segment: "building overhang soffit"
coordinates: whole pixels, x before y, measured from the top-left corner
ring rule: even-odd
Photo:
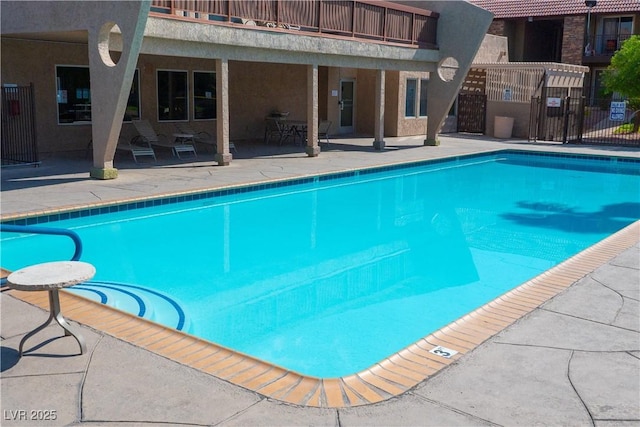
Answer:
[[[232,60],[275,62],[335,66],[424,71],[433,71],[441,58],[438,50],[423,49],[314,36],[310,36],[212,25],[196,23],[174,21],[150,17],[147,23],[141,54],[148,54],[215,59],[223,57]]]

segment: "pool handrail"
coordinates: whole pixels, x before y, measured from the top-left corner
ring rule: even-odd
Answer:
[[[29,226],[4,224],[0,224],[0,232],[6,232],[25,233],[36,234],[59,235],[63,235],[71,238],[75,245],[75,251],[70,261],[76,261],[80,259],[83,249],[82,242],[79,235],[72,230],[57,228],[33,226]],[[3,285],[7,283],[7,278],[0,279],[0,284]]]

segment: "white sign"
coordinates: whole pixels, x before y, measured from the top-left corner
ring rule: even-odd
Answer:
[[[561,105],[561,98],[552,97],[548,97],[546,106],[549,107],[560,107]]]
[[[626,102],[611,102],[610,107],[610,115],[609,119],[612,121],[624,121],[626,108]]]
[[[429,351],[431,353],[448,359],[458,353],[458,351],[457,351],[440,346],[438,346]]]
[[[338,95],[338,90],[332,90],[331,92],[331,96],[333,97],[337,97]]]

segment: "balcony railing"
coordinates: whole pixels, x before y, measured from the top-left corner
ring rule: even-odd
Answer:
[[[415,46],[421,48],[437,49],[437,41],[436,37],[438,14],[427,10],[406,6],[384,1],[302,0],[152,0],[151,15],[226,25],[253,25],[274,28],[287,32],[314,33],[329,36],[345,36],[364,40]]]
[[[631,35],[611,34],[600,34],[592,38],[593,42],[590,44],[591,50],[585,50],[585,56],[610,56],[620,49],[624,41],[631,37]]]

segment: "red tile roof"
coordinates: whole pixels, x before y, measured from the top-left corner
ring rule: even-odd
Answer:
[[[504,18],[534,17],[549,16],[580,15],[587,14],[588,10],[583,0],[474,0],[468,1],[493,13],[495,19]],[[640,0],[597,0],[597,5],[590,10],[595,14],[610,13],[640,12]]]

